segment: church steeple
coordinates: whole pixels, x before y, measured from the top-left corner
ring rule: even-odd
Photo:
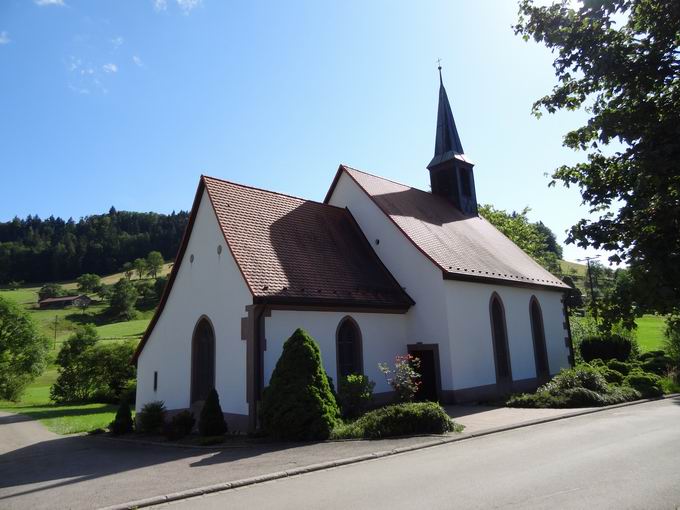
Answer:
[[[474,185],[473,164],[464,154],[461,141],[456,127],[448,98],[442,79],[441,66],[438,66],[440,80],[436,135],[434,156],[427,167],[430,172],[430,176],[432,193],[443,196],[449,200],[466,215],[477,215],[477,203]]]

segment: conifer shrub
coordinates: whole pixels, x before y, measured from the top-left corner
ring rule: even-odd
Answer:
[[[219,397],[217,391],[213,388],[208,395],[201,411],[199,418],[198,428],[201,436],[219,436],[223,435],[228,431],[228,427],[224,419],[224,416],[219,401]]]
[[[196,421],[192,412],[188,410],[184,410],[174,415],[166,425],[165,433],[169,440],[175,440],[180,439],[188,435],[192,432],[195,422]]]
[[[139,432],[148,434],[154,434],[161,433],[165,422],[166,409],[163,401],[153,401],[144,405],[142,409],[137,416]]]
[[[639,370],[633,370],[624,378],[624,384],[631,387],[636,390],[645,398],[651,398],[661,396],[663,393],[663,388],[661,378],[657,375]]]
[[[441,434],[457,430],[462,430],[461,426],[454,423],[444,410],[438,403],[430,402],[419,402],[415,403],[403,403],[390,405],[368,412],[354,422],[344,426],[340,426],[333,434],[333,438],[353,438],[376,439],[399,436],[404,436],[418,434]]]
[[[619,372],[625,376],[630,372],[633,367],[633,365],[629,363],[623,362],[614,359],[607,362],[607,367],[618,372]]]
[[[338,395],[337,400],[344,418],[352,419],[357,417],[364,413],[371,405],[373,401],[373,392],[375,385],[374,381],[370,381],[368,377],[358,374],[350,374],[340,379]]]
[[[666,375],[673,368],[673,360],[661,350],[647,352],[641,355],[639,359],[642,369],[646,372],[650,372],[660,376]]]
[[[617,359],[624,362],[630,359],[634,342],[632,338],[623,336],[618,334],[604,335],[594,335],[588,336],[582,339],[579,346],[581,355],[584,361],[589,362],[598,358],[605,360]]]
[[[109,426],[109,429],[113,435],[121,435],[133,432],[133,421],[130,407],[127,401],[122,401],[117,411],[114,419]]]
[[[302,329],[297,329],[284,344],[282,353],[273,372],[269,386],[264,390],[261,411],[261,424],[264,432],[274,438],[285,440],[312,440],[327,439],[338,421],[340,413],[322,365],[319,347],[313,339]]]

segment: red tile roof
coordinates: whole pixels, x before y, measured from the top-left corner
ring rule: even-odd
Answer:
[[[547,271],[492,225],[482,217],[466,217],[454,206],[442,197],[342,165],[326,198],[328,202],[341,172],[346,172],[395,224],[415,246],[443,271],[446,278],[485,281],[493,281],[504,284],[535,286],[564,290],[570,288]]]
[[[345,209],[269,191],[249,187],[210,177],[202,178],[226,241],[257,303],[291,303],[335,306],[346,305],[407,309],[413,302],[380,261],[349,212]]]

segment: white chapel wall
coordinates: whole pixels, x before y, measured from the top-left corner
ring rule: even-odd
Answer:
[[[215,383],[224,413],[247,414],[248,410],[246,399],[246,342],[241,340],[241,327],[240,320],[245,314],[245,306],[253,301],[250,293],[226,244],[208,197],[204,190],[191,236],[172,289],[162,314],[138,360],[137,411],[148,401],[163,400],[168,409],[188,408],[190,404],[191,368],[191,347],[194,328],[201,316],[206,315],[211,321],[215,331],[216,357]],[[154,370],[158,372],[158,390],[153,392]],[[220,255],[217,251],[218,244],[223,247]],[[193,253],[194,261],[190,264],[190,258]]]
[[[282,352],[283,344],[299,326],[309,333],[319,345],[325,370],[337,385],[336,331],[343,318],[348,316],[355,320],[361,332],[364,374],[376,383],[375,393],[391,391],[382,373],[378,369],[378,363],[383,362],[391,363],[397,354],[406,354],[406,340],[405,315],[396,314],[312,311],[272,310],[271,315],[265,319],[266,350],[264,354],[264,383],[268,385],[275,366]]]
[[[489,301],[494,291],[501,298],[505,312],[512,376],[515,381],[536,377],[533,342],[529,309],[531,297],[536,296],[541,307],[551,374],[569,366],[568,358],[569,350],[565,343],[566,332],[563,327],[563,317],[560,292],[458,281],[446,281],[450,337],[452,342],[451,359],[454,388],[459,389],[488,385],[496,382]]]
[[[406,313],[406,344],[414,344],[418,342],[439,344],[439,349],[442,389],[451,389],[451,370],[448,338],[449,334],[446,316],[446,299],[441,270],[419,251],[351,178],[343,172],[330,199],[329,204],[349,209],[374,249],[387,268],[417,304]],[[375,243],[376,238],[380,240],[379,244]]]

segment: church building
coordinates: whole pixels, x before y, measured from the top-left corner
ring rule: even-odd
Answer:
[[[138,370],[136,411],[150,401],[163,400],[168,410],[199,409],[210,390],[216,387],[230,430],[253,430],[257,425],[258,403],[288,337],[299,327],[307,331],[320,346],[324,368],[335,382],[350,373],[363,373],[375,382],[376,400],[385,402],[394,396],[377,365],[409,352],[421,359],[422,385],[418,397],[448,403],[477,401],[534,388],[574,361],[564,296],[568,288],[478,214],[473,164],[465,155],[440,74],[439,102],[434,156],[428,165],[432,192],[420,190],[341,164],[322,203],[205,176],[201,176],[186,230],[160,304],[134,355]]]

